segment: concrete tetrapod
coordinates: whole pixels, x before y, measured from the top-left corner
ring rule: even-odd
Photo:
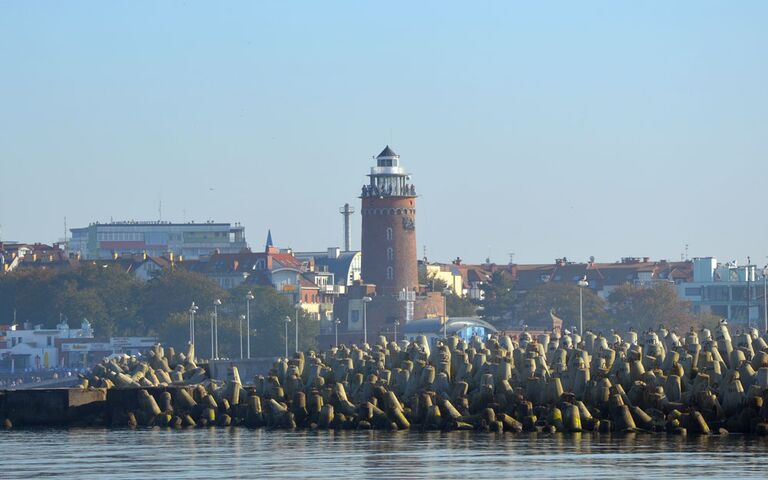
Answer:
[[[174,428],[202,426],[343,429],[386,429],[572,432],[620,432],[633,431],[702,434],[722,434],[729,430],[749,434],[768,434],[768,343],[755,330],[741,331],[732,337],[725,323],[715,329],[680,334],[662,329],[647,332],[603,335],[587,331],[584,336],[551,334],[532,337],[525,332],[517,338],[501,335],[486,339],[453,337],[431,344],[422,335],[414,342],[387,342],[382,337],[370,345],[342,345],[323,352],[307,351],[277,360],[267,375],[255,377],[250,385],[244,385],[235,366],[228,368],[226,382],[209,379],[205,366],[196,364],[192,347],[182,354],[156,345],[145,358],[122,357],[103,361],[81,379],[80,391],[107,390],[106,401],[91,401],[87,410],[40,390],[38,401],[11,390],[1,395],[0,416],[6,428],[26,424],[25,405],[49,403],[63,423],[167,426]]]

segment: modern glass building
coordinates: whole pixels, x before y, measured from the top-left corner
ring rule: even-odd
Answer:
[[[216,253],[238,253],[247,247],[244,235],[244,227],[237,223],[233,225],[229,223],[174,223],[158,221],[152,222],[126,221],[127,222],[92,223],[88,227],[71,229],[71,238],[67,245],[70,253],[79,253],[83,259],[104,259],[111,258],[115,255],[147,254],[153,256],[169,255],[169,253],[189,259],[196,259]]]

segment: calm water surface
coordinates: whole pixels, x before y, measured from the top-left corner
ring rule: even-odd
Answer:
[[[294,478],[511,478],[694,478],[768,478],[768,440],[738,436],[685,438],[642,434],[615,436],[602,435],[482,434],[471,432],[430,433],[404,432],[296,432],[214,428],[177,431],[162,429],[117,430],[97,429],[45,430],[16,430],[0,433],[0,450],[2,454],[1,478],[60,477],[73,478]]]

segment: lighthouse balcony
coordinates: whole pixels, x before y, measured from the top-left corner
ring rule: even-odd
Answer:
[[[376,186],[378,185],[365,185],[362,187],[361,198],[373,198],[396,197],[412,197],[416,196],[415,186],[410,184],[400,186],[394,185]]]

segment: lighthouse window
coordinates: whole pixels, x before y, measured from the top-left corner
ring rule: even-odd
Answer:
[[[387,259],[391,261],[392,260],[394,259],[394,252],[393,248],[389,247],[387,250]]]
[[[392,240],[393,235],[393,231],[391,227],[388,227],[386,230],[386,239],[388,240]]]
[[[392,281],[394,272],[392,267],[387,267],[387,279]]]

